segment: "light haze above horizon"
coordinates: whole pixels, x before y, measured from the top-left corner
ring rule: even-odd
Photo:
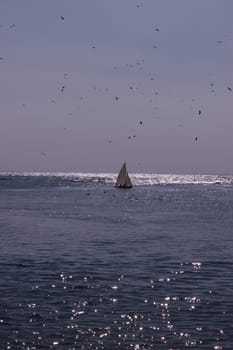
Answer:
[[[190,174],[233,174],[233,20],[233,0],[120,0],[116,1],[110,0],[52,0],[48,1],[10,0],[0,2],[0,66],[1,76],[0,89],[1,103],[0,154],[0,172],[9,171],[118,172],[123,162],[126,161],[129,172],[144,172]]]

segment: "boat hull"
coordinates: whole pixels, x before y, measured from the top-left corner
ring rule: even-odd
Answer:
[[[115,185],[116,188],[124,189],[128,189],[132,188],[132,185]]]

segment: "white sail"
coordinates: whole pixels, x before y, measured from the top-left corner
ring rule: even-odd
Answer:
[[[121,168],[115,185],[116,187],[125,188],[131,188],[132,186],[132,184],[126,168],[126,163],[124,163]]]

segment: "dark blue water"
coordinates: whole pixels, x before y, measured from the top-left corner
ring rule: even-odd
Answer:
[[[19,176],[1,175],[0,183],[0,349],[159,349],[174,350],[190,348],[197,349],[233,349],[233,185],[221,183],[172,183],[147,185],[139,184],[128,190],[115,189],[112,183],[103,178],[73,178],[58,176]]]

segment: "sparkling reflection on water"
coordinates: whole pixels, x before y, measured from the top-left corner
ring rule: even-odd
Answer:
[[[199,185],[141,186],[125,192],[117,191],[105,183],[66,187],[62,184],[51,186],[51,178],[50,185],[27,188],[22,187],[2,188],[0,200],[1,249],[0,272],[0,349],[160,349],[175,350],[188,348],[199,349],[233,349],[233,314],[232,291],[233,250],[232,235],[233,213],[233,191],[230,186],[217,185]]]
[[[49,270],[46,262],[38,262],[31,260],[21,260],[16,264],[1,265],[1,274],[4,278],[7,292],[2,299],[1,306],[1,339],[2,348],[34,349],[48,348],[97,349],[148,349],[152,348],[165,349],[179,349],[184,347],[221,349],[225,341],[230,345],[233,328],[231,323],[233,311],[231,300],[230,279],[226,279],[224,272],[227,268],[226,264],[216,263],[214,269],[211,262],[183,262],[177,265],[173,264],[171,271],[168,264],[158,270],[144,271],[138,277],[128,271],[126,275],[115,275],[109,271],[103,274],[93,266],[89,275],[73,267],[74,274],[67,272],[56,272],[58,266],[65,265],[65,261],[56,261],[50,262]],[[215,274],[215,281],[218,280],[219,286],[214,284],[211,274]],[[9,270],[13,275],[6,280]]]

